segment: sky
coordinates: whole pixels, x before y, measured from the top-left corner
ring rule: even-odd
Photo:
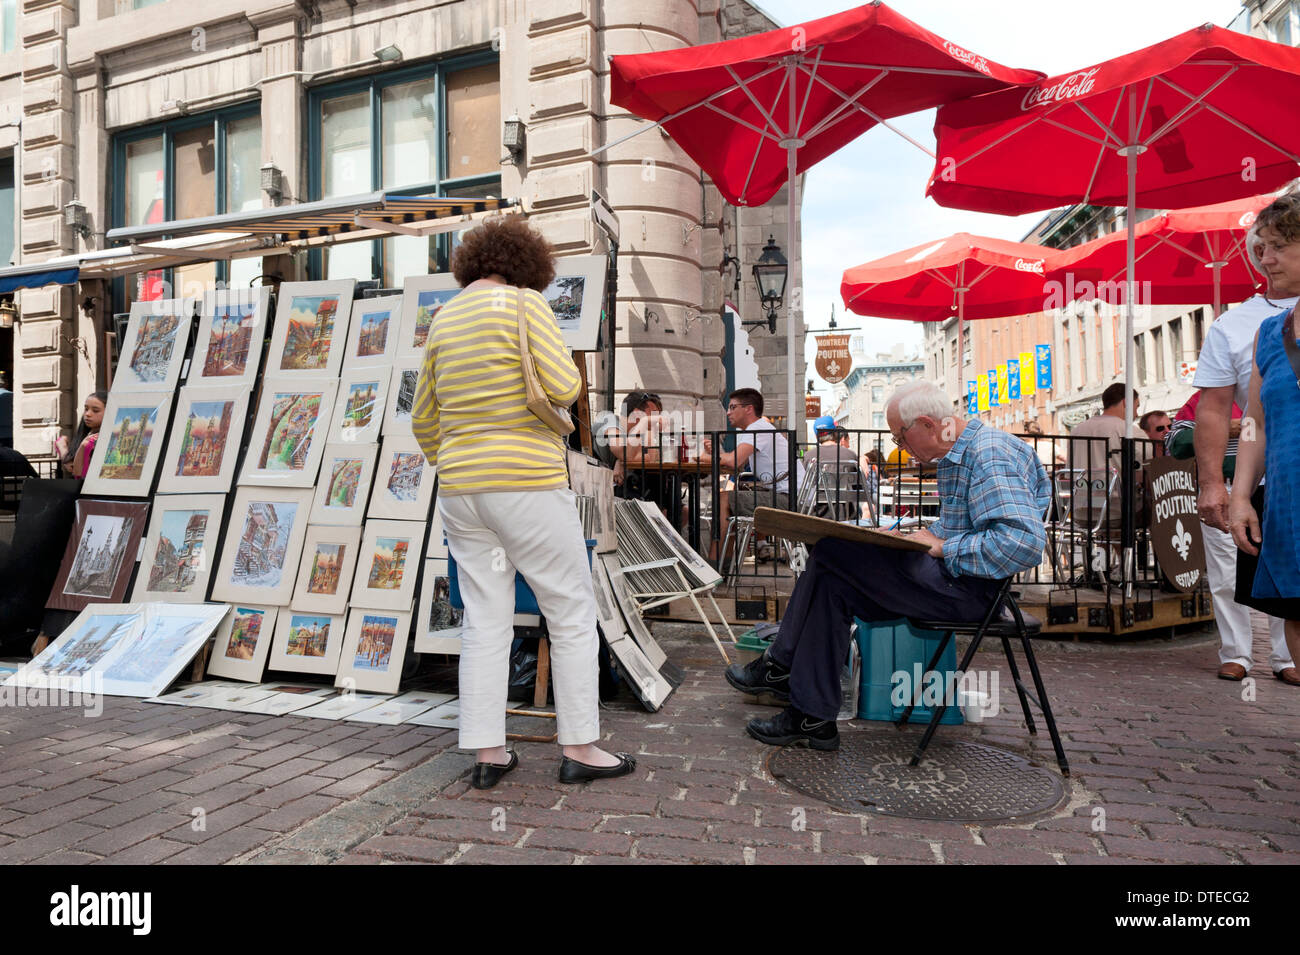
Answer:
[[[890,351],[897,342],[918,353],[923,342],[920,324],[846,315],[838,291],[844,269],[960,231],[1019,241],[1044,214],[1010,217],[945,209],[925,197],[925,187],[934,163],[930,157],[889,130],[877,126],[808,171],[802,210],[805,327],[826,328],[833,304],[838,325],[863,328],[867,355]],[[1238,0],[981,0],[888,0],[888,6],[946,40],[1010,67],[1039,70],[1050,76],[1086,66],[1139,49],[1209,21],[1225,27],[1242,9]],[[853,4],[828,0],[757,0],[757,5],[785,27],[853,8]],[[933,110],[891,121],[915,139],[933,148]],[[810,335],[804,345],[810,373],[825,408],[831,405],[830,388],[813,373],[814,340]]]

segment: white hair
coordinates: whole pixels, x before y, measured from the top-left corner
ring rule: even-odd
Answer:
[[[954,416],[952,400],[937,385],[928,381],[919,380],[907,383],[899,387],[889,398],[885,408],[896,407],[901,423],[905,427],[909,427],[921,416],[927,416],[940,421]]]
[[[1257,272],[1262,276],[1266,274],[1259,257],[1257,247],[1261,243],[1258,224],[1256,223],[1251,225],[1245,237],[1245,250],[1250,262]]]

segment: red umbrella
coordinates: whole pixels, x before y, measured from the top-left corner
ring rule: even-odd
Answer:
[[[1264,282],[1250,262],[1245,247],[1246,234],[1258,213],[1274,199],[1273,193],[1211,205],[1170,211],[1137,224],[1135,232],[1135,263],[1144,275],[1158,277],[1139,298],[1154,304],[1183,304],[1212,299],[1217,317],[1223,300],[1241,301],[1256,293]],[[1058,268],[1048,278],[1059,283],[1064,302],[1075,298],[1108,297],[1104,289],[1119,289],[1126,267],[1126,236],[1117,232],[1060,252]]]
[[[943,240],[918,246],[845,270],[840,290],[846,309],[862,315],[930,322],[957,316],[957,355],[962,356],[962,322],[966,319],[993,318],[1040,311],[1044,308],[1044,275],[1056,268],[1061,253],[1055,249],[959,232]]]
[[[871,4],[796,26],[713,44],[642,54],[616,56],[611,60],[612,103],[662,126],[703,169],[728,201],[737,206],[761,205],[798,174],[879,123],[888,126],[887,119],[965,97],[1035,82],[1041,73],[1007,68],[932,34],[878,1]],[[789,414],[796,413],[793,322],[787,342]],[[794,197],[789,190],[787,251],[793,261],[795,253]],[[630,136],[601,147],[610,149]]]
[[[644,54],[614,56],[611,61],[611,103],[659,123],[708,174],[728,201],[739,206],[764,204],[790,179],[884,120],[969,96],[1036,82],[1042,73],[1008,68],[955,46],[878,2],[792,27],[712,44]]]
[[[1277,187],[1300,172],[1300,51],[1207,24],[1145,49],[1069,74],[1046,78],[1028,91],[1002,91],[940,108],[936,121],[938,156],[927,192],[942,205],[1011,214],[1047,209],[1078,202],[1127,206],[1127,281],[1134,282],[1137,196],[1149,209],[1226,200]],[[1133,295],[1126,296],[1126,378],[1133,370]],[[1132,437],[1131,387],[1125,413]]]

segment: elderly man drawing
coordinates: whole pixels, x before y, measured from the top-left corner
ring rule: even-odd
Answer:
[[[895,391],[886,405],[886,419],[896,443],[923,464],[937,464],[941,511],[938,522],[909,536],[930,546],[928,552],[889,549],[871,544],[824,539],[816,544],[792,594],[777,637],[764,656],[747,665],[732,665],[725,674],[730,685],[746,693],[767,693],[790,704],[772,719],[753,719],[746,729],[753,738],[774,745],[804,743],[822,751],[839,748],[836,718],[841,702],[839,673],[846,657],[853,619],[884,620],[910,616],[978,621],[987,611],[1003,579],[1038,565],[1047,540],[1042,516],[1050,500],[1050,485],[1042,464],[1028,445],[1007,433],[954,415],[950,399],[932,383],[912,382]]]

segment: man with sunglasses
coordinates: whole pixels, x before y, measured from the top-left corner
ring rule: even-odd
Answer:
[[[1166,436],[1172,427],[1172,420],[1166,412],[1160,411],[1152,411],[1146,413],[1139,418],[1138,426],[1155,444],[1152,451],[1153,456],[1162,456],[1166,454],[1165,443]]]
[[[938,522],[908,536],[928,546],[928,551],[906,551],[824,537],[812,549],[805,571],[798,579],[777,636],[764,656],[745,666],[731,665],[725,674],[730,685],[747,694],[766,694],[790,705],[772,719],[752,719],[746,728],[751,737],[772,745],[805,744],[822,751],[839,748],[836,719],[841,703],[840,678],[854,617],[870,621],[917,617],[978,621],[987,612],[1003,579],[1039,565],[1047,539],[1043,516],[1051,497],[1050,483],[1032,448],[1008,433],[953,414],[951,400],[931,382],[910,382],[896,391],[886,406],[886,419],[896,443],[923,464],[936,464],[942,508]]]

